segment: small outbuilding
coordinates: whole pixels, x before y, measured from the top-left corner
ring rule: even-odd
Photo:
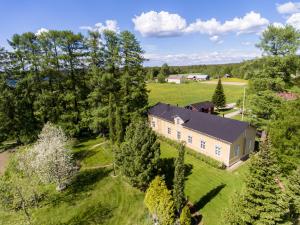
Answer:
[[[203,101],[205,102],[201,102],[195,103],[185,106],[186,109],[189,109],[193,111],[208,113],[212,114],[214,111],[214,104],[212,102],[208,101]]]
[[[230,74],[226,74],[225,73],[224,78],[231,78],[233,76]]]
[[[170,77],[169,75],[167,79],[166,79],[168,83],[174,83],[179,84],[183,82],[184,78],[184,76],[182,75],[170,75]]]

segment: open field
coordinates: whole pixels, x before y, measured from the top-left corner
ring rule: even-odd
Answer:
[[[147,87],[149,91],[149,102],[151,106],[159,102],[169,103],[174,105],[178,104],[180,106],[184,106],[188,104],[197,102],[202,101],[211,100],[213,94],[216,86],[216,84],[207,84],[200,82],[193,82],[184,84],[180,84],[162,83],[164,84],[156,83],[148,83]],[[230,85],[223,85],[224,90],[225,92],[227,104],[228,103],[236,102],[243,94],[243,90],[244,86]]]
[[[73,225],[84,224],[100,224],[113,225],[117,224],[136,225],[151,224],[147,211],[143,203],[144,193],[130,186],[122,176],[112,177],[112,167],[110,166],[103,168],[94,168],[111,164],[112,154],[108,144],[104,138],[93,138],[77,142],[73,148],[75,154],[75,158],[81,162],[82,168],[72,185],[65,191],[61,193],[56,192],[53,186],[44,187],[47,191],[47,198],[41,203],[41,207],[31,210],[34,220],[34,224],[69,224]],[[204,223],[210,225],[217,225],[221,216],[222,212],[228,205],[231,196],[236,190],[239,191],[243,184],[242,179],[247,165],[244,165],[233,172],[217,169],[210,166],[190,155],[186,154],[185,163],[189,165],[191,169],[190,173],[187,177],[186,186],[186,194],[203,216]],[[21,213],[9,212],[2,210],[0,206],[0,224],[19,224],[23,216]],[[177,150],[173,147],[162,141],[161,146],[162,158],[170,158],[177,157]]]

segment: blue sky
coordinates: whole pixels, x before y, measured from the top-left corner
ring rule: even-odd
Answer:
[[[0,46],[8,47],[7,40],[15,33],[20,33],[28,31],[37,32],[41,29],[67,29],[85,33],[87,29],[111,29],[117,31],[128,30],[134,33],[145,51],[145,57],[150,60],[145,65],[160,65],[165,62],[171,65],[203,64],[237,62],[259,56],[261,52],[254,46],[259,39],[259,35],[269,23],[281,26],[288,23],[300,29],[300,2],[261,0],[211,0],[207,1],[195,0],[117,0],[106,1],[98,0],[28,0],[24,1],[10,0],[0,0]]]

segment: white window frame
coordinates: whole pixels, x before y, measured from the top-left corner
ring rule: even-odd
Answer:
[[[219,157],[221,156],[221,146],[217,144],[215,146],[215,155]]]
[[[180,124],[180,119],[178,117],[176,120],[177,125],[178,124]]]
[[[188,143],[192,144],[192,138],[193,140],[192,136],[189,135],[188,138]]]
[[[181,132],[179,131],[177,131],[177,139],[180,140],[181,140]]]
[[[171,134],[171,128],[169,126],[167,129],[167,133],[170,134]]]
[[[206,142],[204,140],[200,140],[200,148],[204,150],[205,148],[206,150]]]
[[[240,155],[240,145],[236,145],[234,148],[234,155],[235,157]]]
[[[155,121],[151,121],[151,124],[154,129],[156,125],[155,122]]]

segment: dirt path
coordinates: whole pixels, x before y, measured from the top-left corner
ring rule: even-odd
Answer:
[[[107,141],[104,141],[104,142],[94,145],[89,149],[92,149],[97,148],[99,146],[103,145],[107,143]]]
[[[239,82],[222,82],[223,85],[232,85],[243,86],[247,85],[247,83]],[[210,84],[217,84],[217,81],[205,81],[201,83]]]
[[[2,175],[4,173],[6,165],[7,165],[9,158],[9,153],[10,152],[6,151],[2,153],[0,153],[0,175]]]
[[[231,118],[235,116],[240,114],[240,110],[239,110],[232,112],[224,115],[225,118]]]

